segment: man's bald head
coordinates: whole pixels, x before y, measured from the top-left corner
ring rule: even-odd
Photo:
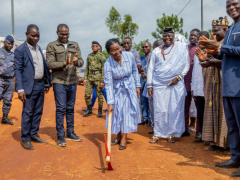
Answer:
[[[161,46],[163,43],[163,41],[161,40],[156,40],[153,44],[153,49],[155,49],[157,47]]]

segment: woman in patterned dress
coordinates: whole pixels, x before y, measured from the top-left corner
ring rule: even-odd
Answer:
[[[106,42],[106,48],[110,56],[107,60],[104,66],[104,81],[106,92],[108,99],[107,98],[108,110],[107,108],[108,113],[113,112],[112,121],[112,125],[111,129],[113,134],[117,134],[117,138],[113,141],[112,140],[112,145],[120,144],[119,147],[120,150],[126,149],[127,139],[127,133],[136,132],[137,130],[138,123],[142,122],[141,121],[139,105],[140,87],[140,83],[138,75],[138,71],[136,63],[133,54],[130,52],[122,52],[122,47],[117,39],[111,39]],[[106,118],[106,129],[108,126],[108,115]]]

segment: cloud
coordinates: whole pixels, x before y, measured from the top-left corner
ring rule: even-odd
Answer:
[[[19,1],[15,0],[15,34],[17,39],[25,40],[25,33],[27,25],[31,23],[37,24],[40,28],[41,38],[39,44],[44,50],[49,42],[56,40],[56,28],[59,23],[66,23],[70,28],[70,39],[79,43],[84,61],[91,50],[91,42],[96,39],[104,47],[106,41],[110,38],[114,37],[114,35],[110,34],[105,24],[105,20],[109,13],[110,8],[113,6],[118,10],[121,15],[128,14],[132,16],[134,22],[139,25],[138,35],[134,38],[134,42],[138,43],[142,40],[149,39],[152,43],[154,40],[150,33],[156,30],[156,19],[161,18],[163,13],[170,15],[179,13],[189,0],[105,0],[67,0],[23,0]],[[201,4],[199,0],[192,0],[186,8],[182,12],[179,17],[184,18],[184,31],[190,32],[189,31],[194,28],[201,28]],[[211,21],[220,17],[226,15],[225,5],[226,1],[224,0],[208,0],[204,2],[204,30],[211,29]],[[5,1],[1,0],[1,5],[0,24],[1,22],[0,32],[0,36],[5,36],[11,33],[11,1]]]

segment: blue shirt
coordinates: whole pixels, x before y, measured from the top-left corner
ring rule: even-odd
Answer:
[[[142,55],[141,58],[141,64],[143,68],[147,66],[148,60],[145,55]],[[144,79],[142,76],[142,74],[140,79],[141,87],[140,89],[142,90],[144,88],[145,84],[147,81],[147,79]]]
[[[223,44],[221,48],[221,52],[220,54],[222,57],[222,93],[223,97],[240,97],[240,22],[239,22],[230,27],[225,36]]]
[[[0,74],[1,76],[12,77],[14,76],[14,53],[10,51],[6,51],[5,49],[1,48],[0,49]]]

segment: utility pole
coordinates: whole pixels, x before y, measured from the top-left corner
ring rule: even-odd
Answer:
[[[201,0],[201,31],[203,31],[203,0]]]
[[[14,0],[11,0],[11,11],[12,25],[12,35],[15,39],[14,23]]]

